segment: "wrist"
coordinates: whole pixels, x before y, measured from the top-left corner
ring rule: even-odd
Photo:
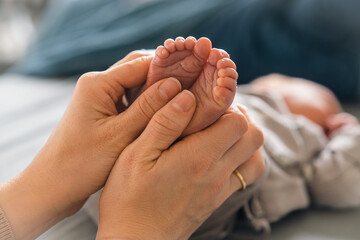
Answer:
[[[156,235],[153,233],[148,233],[148,231],[144,228],[142,228],[138,229],[135,225],[134,223],[129,225],[126,223],[116,221],[112,221],[108,219],[106,220],[100,219],[98,229],[96,240],[108,240],[112,239],[121,240],[135,240],[158,239],[162,239],[164,238],[153,237]]]
[[[74,214],[80,209],[90,195],[82,194],[81,189],[84,187],[79,185],[79,178],[81,179],[81,183],[86,184],[88,181],[79,174],[79,167],[69,165],[68,163],[70,162],[74,163],[76,158],[72,154],[64,153],[66,151],[54,151],[52,147],[48,148],[46,144],[44,147],[24,172],[26,174],[26,178],[34,180],[33,186],[38,190],[38,194],[44,198],[40,200],[48,205],[58,217],[61,220]],[[53,143],[52,146],[58,145]]]
[[[118,211],[112,208],[112,211],[104,214],[100,209],[100,216],[98,230],[96,240],[138,240],[155,239],[159,240],[174,239],[165,235],[165,233],[159,230],[159,226],[152,226],[149,224],[145,224],[148,222],[144,216],[137,218],[134,216],[128,217],[124,211]],[[152,220],[151,223],[156,224]]]
[[[0,187],[0,205],[6,214],[11,225],[16,239],[34,239],[61,220],[74,213],[73,207],[67,200],[64,186],[61,186],[61,182],[52,175],[47,165],[43,164],[38,165],[37,162],[40,159],[35,159],[25,170],[12,180]]]
[[[57,222],[59,217],[56,211],[43,199],[37,195],[38,193],[37,189],[32,189],[32,183],[28,182],[22,173],[14,179],[0,187],[0,205],[6,214],[7,218],[11,225],[16,239],[33,239],[49,228]]]
[[[0,205],[0,237],[1,239],[14,240],[15,238],[11,225],[8,220],[6,214],[2,209]]]

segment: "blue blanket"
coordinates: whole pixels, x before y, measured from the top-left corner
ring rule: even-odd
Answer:
[[[75,75],[94,70],[103,70],[132,50],[155,47],[169,37],[193,35],[197,37],[204,36],[211,38],[214,47],[226,49],[236,63],[239,71],[239,84],[246,83],[259,76],[274,72],[310,79],[331,88],[341,100],[353,100],[360,94],[360,13],[360,1],[356,0],[196,0],[56,0],[50,3],[42,19],[39,34],[25,56],[11,71],[18,73],[41,76],[64,76]]]

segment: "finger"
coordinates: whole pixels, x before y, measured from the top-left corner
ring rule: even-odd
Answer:
[[[262,149],[259,149],[253,154],[251,158],[244,163],[238,167],[236,168],[242,176],[247,186],[249,186],[252,184],[262,176],[265,172],[265,164],[264,159],[262,153]],[[242,184],[239,178],[232,172],[229,179],[230,183],[229,186],[228,196],[232,195],[235,192],[239,190],[244,189],[243,188]]]
[[[124,63],[134,60],[134,59],[146,56],[150,56],[152,58],[155,54],[155,50],[153,49],[149,49],[151,50],[137,50],[130,53],[122,59],[117,62],[110,67],[110,68],[115,67]]]
[[[203,166],[209,164],[210,164],[214,161],[219,160],[228,149],[236,142],[240,139],[242,135],[246,132],[248,128],[248,124],[246,118],[241,112],[234,108],[231,108],[213,124],[204,130],[193,134],[188,136],[182,141],[173,146],[179,148],[187,149],[189,145],[192,146],[194,152],[198,153],[202,157],[201,161],[207,161],[198,164]]]
[[[142,153],[152,159],[158,158],[163,150],[168,149],[180,136],[189,123],[194,113],[196,104],[195,96],[189,90],[184,90],[173,99],[153,116],[149,123],[134,145],[136,147],[141,147]]]
[[[264,139],[263,133],[245,113],[248,119],[248,130],[229,150],[223,155],[222,159],[225,163],[225,166],[227,166],[231,174],[232,170],[246,161],[262,146]]]
[[[113,134],[114,141],[119,141],[126,145],[133,141],[143,131],[155,113],[163,107],[174,97],[181,91],[181,85],[179,81],[173,78],[169,78],[157,82],[148,88],[145,92],[141,94],[131,106],[124,112],[114,118],[109,124],[109,125],[113,127],[110,128],[115,130]]]
[[[142,56],[144,57],[137,58],[133,60],[108,69],[101,73],[101,81],[97,81],[97,88],[99,88],[106,92],[112,99],[116,103],[122,98],[124,94],[124,90],[127,88],[132,88],[137,87],[144,83],[146,79],[150,64],[153,59],[149,56]]]
[[[139,86],[143,83],[146,79],[150,64],[153,58],[149,56],[143,56],[119,65],[113,67],[106,70],[105,73],[108,79],[113,82],[120,85],[125,88],[131,88]]]

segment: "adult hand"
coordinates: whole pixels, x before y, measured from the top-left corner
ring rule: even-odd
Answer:
[[[111,172],[100,199],[100,221],[97,239],[187,239],[210,215],[217,208],[233,193],[242,187],[240,181],[233,173],[236,168],[242,173],[247,184],[251,184],[264,173],[264,163],[259,148],[262,144],[263,138],[261,131],[254,125],[246,115],[243,109],[233,108],[229,110],[216,122],[204,130],[188,136],[180,141],[176,141],[191,119],[195,108],[195,99],[189,91],[183,91],[164,107],[155,114],[141,135],[123,151]]]
[[[124,112],[119,114],[121,100],[126,88],[138,87],[145,81],[151,58],[148,56],[137,58],[133,54],[103,72],[87,73],[79,79],[72,99],[61,121],[42,150],[28,167],[17,177],[0,188],[0,206],[6,212],[18,239],[32,239],[62,219],[76,212],[91,194],[99,190],[104,184],[115,162],[124,148],[136,138],[143,130],[152,116],[152,112],[163,106],[181,90],[181,85],[177,80],[171,79],[161,80],[143,94]]]

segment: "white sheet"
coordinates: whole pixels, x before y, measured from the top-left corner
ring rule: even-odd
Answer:
[[[47,139],[61,118],[71,97],[75,84],[75,79],[41,79],[12,75],[4,75],[0,77],[0,184],[2,184],[16,175],[26,167],[45,143]],[[83,209],[74,216],[63,221],[41,236],[39,239],[54,240],[83,240],[95,239],[97,228],[90,219]]]

